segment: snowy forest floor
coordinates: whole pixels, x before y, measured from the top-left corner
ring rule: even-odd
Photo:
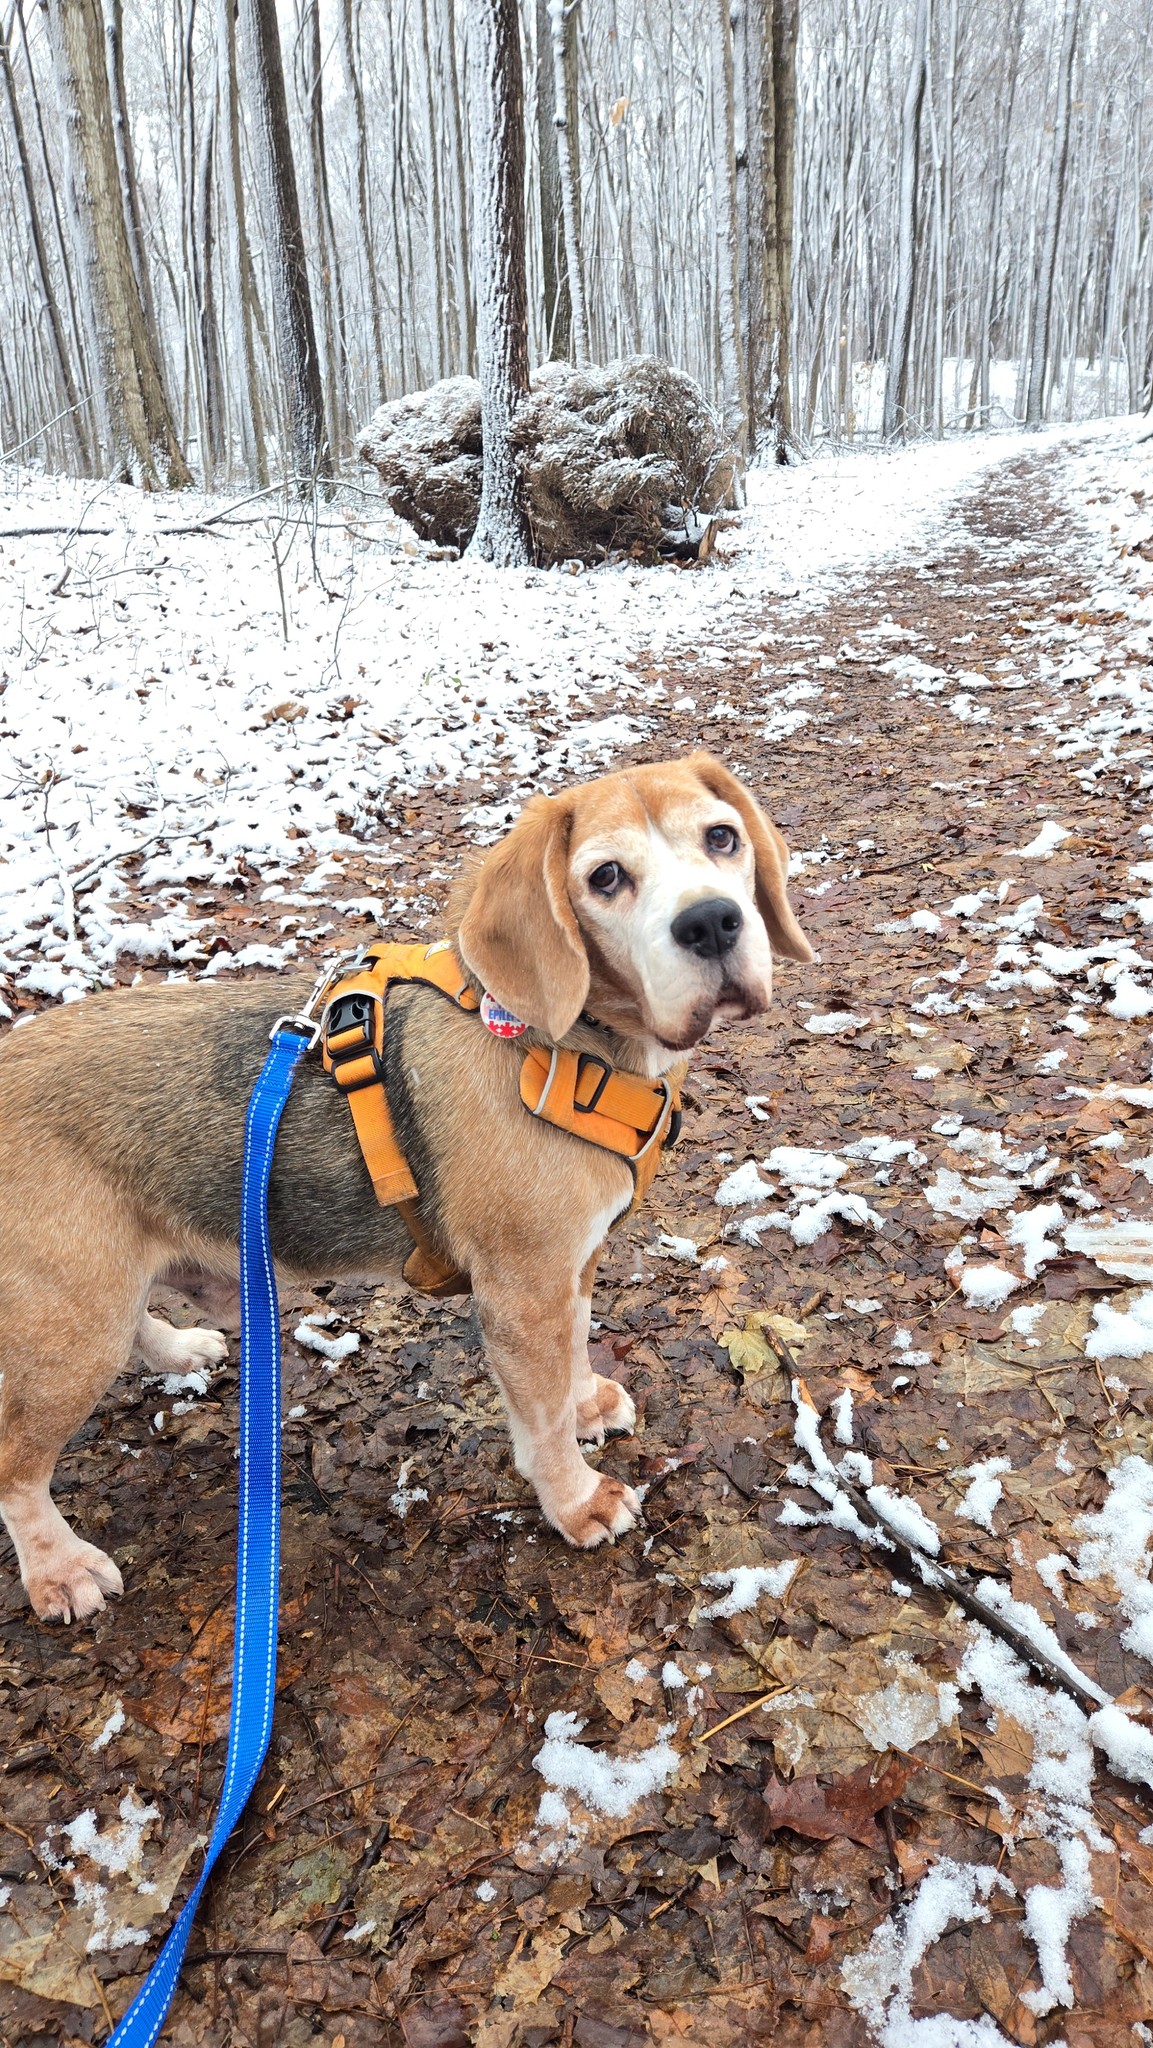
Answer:
[[[760,479],[761,508],[719,566],[506,579],[342,540],[350,581],[292,573],[288,646],[252,539],[155,542],[172,509],[110,513],[111,547],[3,542],[5,595],[20,583],[19,632],[1,631],[7,853],[25,895],[6,900],[0,954],[10,1011],[137,973],[264,971],[388,930],[431,933],[451,872],[533,783],[710,745],[745,773],[799,853],[793,897],[820,964],[783,970],[769,1017],[716,1034],[693,1061],[685,1130],[646,1207],[613,1237],[601,1272],[594,1362],[634,1392],[639,1431],[601,1454],[605,1468],[647,1484],[644,1527],[610,1551],[575,1555],[544,1529],[512,1467],[501,1410],[462,1308],[386,1290],[286,1293],[282,1666],[270,1762],[203,1907],[166,2039],[186,2044],[640,2048],[642,2043],[1117,2048],[1153,2011],[1153,1792],[1109,1771],[1078,1708],[882,1551],[827,1521],[798,1440],[791,1389],[757,1317],[776,1315],[833,1441],[867,1454],[874,1480],[930,1517],[947,1562],[1012,1601],[1139,1723],[1153,1716],[1153,1605],[1145,1546],[1153,1521],[1153,1258],[1149,766],[1153,758],[1152,462],[1129,426]],[[60,1464],[60,1504],[122,1564],[127,1593],[90,1627],[67,1632],[31,1620],[9,1567],[1,1585],[0,2037],[95,2042],[135,1989],[196,1863],[221,1775],[227,1716],[235,1513],[235,1363],[201,1392],[120,1380]],[[6,529],[77,515],[81,490],[23,480],[0,498]],[[332,603],[349,645],[301,652]],[[83,792],[68,785],[70,748],[99,757]],[[248,606],[247,670],[221,644]],[[356,1355],[326,1359],[315,1334],[359,1336]],[[174,1320],[210,1319],[170,1294]]]

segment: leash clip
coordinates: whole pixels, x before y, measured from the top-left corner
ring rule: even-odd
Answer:
[[[346,953],[334,963],[322,969],[315,981],[303,1009],[296,1013],[287,1013],[278,1017],[270,1028],[269,1039],[273,1041],[280,1030],[291,1030],[301,1033],[307,1040],[305,1051],[310,1051],[319,1041],[323,1025],[323,1016],[318,1017],[314,1014],[333,981],[346,970],[344,963],[350,958]],[[364,956],[364,947],[356,950],[353,966]]]

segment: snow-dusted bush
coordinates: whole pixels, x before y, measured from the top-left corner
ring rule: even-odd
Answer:
[[[576,558],[592,561],[619,549],[657,550],[662,544],[690,541],[730,495],[735,461],[717,417],[693,379],[650,356],[638,356],[597,367],[554,362],[537,371],[513,426],[535,554],[541,563]],[[360,453],[378,469],[390,506],[424,538],[441,545],[466,546],[476,521],[481,489],[480,386],[469,378],[455,378],[380,407],[365,431]]]

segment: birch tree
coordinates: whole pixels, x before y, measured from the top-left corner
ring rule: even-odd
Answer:
[[[477,524],[467,552],[499,566],[519,566],[531,562],[531,549],[512,432],[516,411],[528,391],[528,329],[525,255],[523,82],[519,14],[514,0],[475,0],[471,21],[473,99],[480,131],[476,138],[477,177],[474,192],[477,311],[483,447],[482,492]]]

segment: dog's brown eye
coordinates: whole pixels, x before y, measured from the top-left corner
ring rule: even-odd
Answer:
[[[727,824],[719,824],[708,828],[705,835],[707,848],[712,852],[727,854],[735,853],[739,846],[739,838],[735,829]]]
[[[613,860],[602,864],[589,875],[588,880],[590,888],[599,894],[610,896],[616,893],[626,877],[621,865]]]

